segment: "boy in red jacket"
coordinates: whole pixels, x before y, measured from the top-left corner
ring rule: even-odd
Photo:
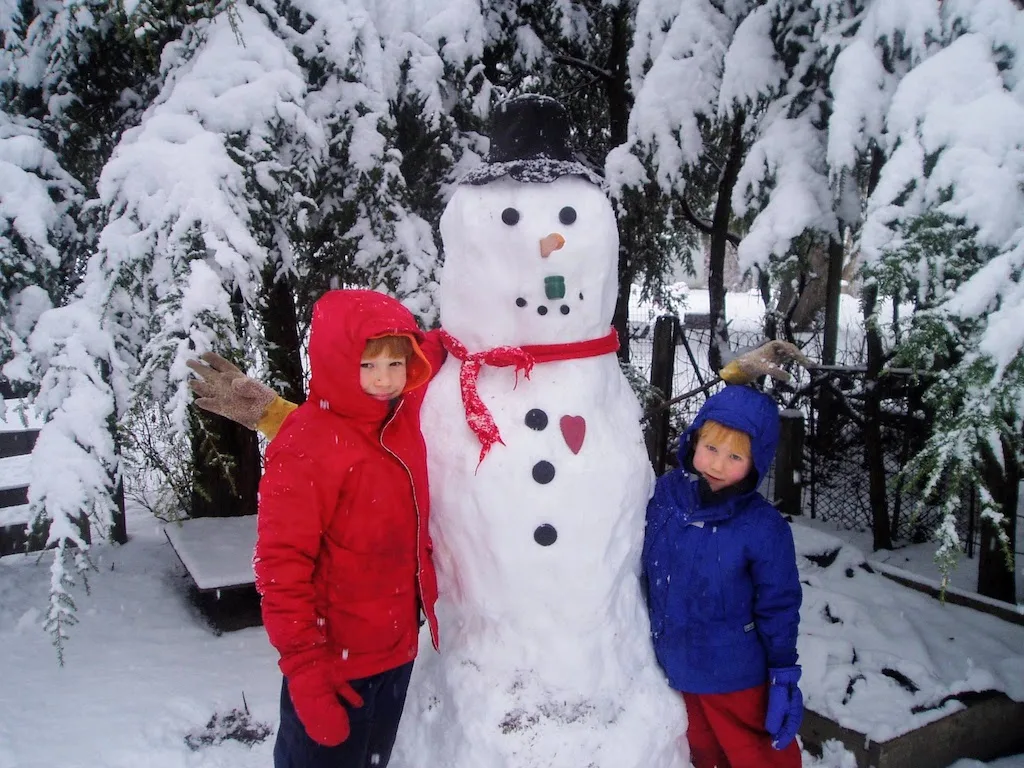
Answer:
[[[288,415],[268,448],[259,497],[258,534],[253,563],[265,628],[279,654],[282,673],[281,722],[274,751],[275,768],[385,768],[390,758],[418,645],[419,611],[425,614],[436,649],[438,640],[433,608],[437,589],[430,553],[426,457],[419,426],[419,409],[426,383],[442,357],[440,345],[419,330],[412,315],[394,299],[372,291],[329,291],[314,307],[309,346],[311,376],[308,400]]]

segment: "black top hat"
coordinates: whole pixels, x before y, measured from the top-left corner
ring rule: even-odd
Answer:
[[[492,114],[489,156],[484,164],[472,170],[459,181],[463,184],[482,185],[507,175],[523,183],[549,183],[563,176],[579,175],[597,186],[603,186],[603,179],[591,169],[575,159],[570,136],[571,126],[568,114],[563,105],[553,98],[537,94],[525,94],[499,103]]]

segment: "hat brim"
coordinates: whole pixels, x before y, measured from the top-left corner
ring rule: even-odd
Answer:
[[[564,176],[578,176],[603,189],[606,185],[603,178],[583,164],[575,161],[566,161],[540,157],[522,160],[484,164],[470,171],[459,180],[458,184],[479,185],[486,184],[506,176],[523,183],[550,183]]]

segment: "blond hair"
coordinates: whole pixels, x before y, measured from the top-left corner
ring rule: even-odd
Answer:
[[[414,354],[413,345],[409,337],[402,335],[388,335],[379,337],[368,339],[362,355],[363,358],[375,358],[383,354],[397,358],[403,358],[407,360]]]
[[[712,420],[708,420],[700,428],[698,434],[698,441],[706,439],[725,449],[729,452],[746,457],[751,457],[751,440],[749,435],[743,431],[732,428]]]

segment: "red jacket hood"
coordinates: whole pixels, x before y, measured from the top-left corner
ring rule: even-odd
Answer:
[[[411,313],[395,299],[371,290],[333,290],[323,295],[314,305],[310,332],[309,355],[311,373],[310,400],[346,418],[379,422],[388,414],[389,404],[375,399],[363,392],[359,380],[359,365],[368,339],[388,335],[406,336],[413,342],[414,354],[408,365],[408,380],[403,394],[424,384],[430,379],[431,369],[420,348],[424,337]]]

